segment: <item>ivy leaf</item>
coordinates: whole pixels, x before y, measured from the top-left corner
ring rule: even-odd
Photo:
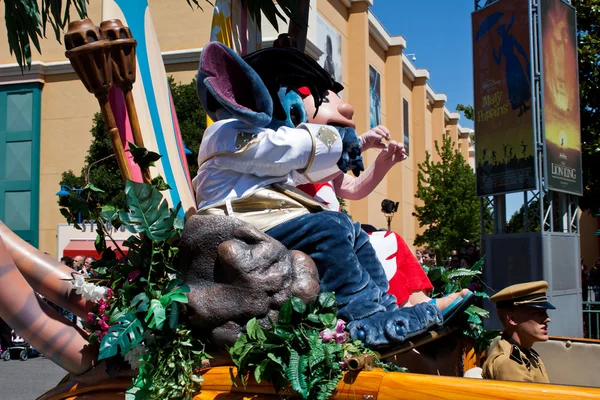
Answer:
[[[133,313],[127,312],[118,319],[117,322],[110,327],[107,333],[102,340],[100,346],[98,359],[100,360],[111,357],[116,356],[119,346],[121,355],[126,355],[129,351],[143,340],[144,330],[142,323],[137,319]]]
[[[292,307],[294,311],[300,314],[304,313],[306,309],[306,305],[300,298],[293,296],[291,300]]]
[[[101,189],[97,187],[90,183],[89,183],[81,190],[88,190],[93,191],[97,193],[104,193],[104,190]]]
[[[262,379],[263,376],[267,366],[270,361],[269,359],[265,359],[255,368],[254,375],[255,379],[257,383],[261,383]]]
[[[307,316],[307,320],[314,323],[320,323],[319,315],[312,313]]]
[[[432,267],[429,271],[429,277],[430,281],[434,282],[441,278],[442,274],[443,276],[443,272],[442,268],[438,267]]]
[[[261,327],[259,322],[256,318],[252,318],[246,325],[246,330],[250,339],[253,340],[263,341],[267,339],[266,338]]]
[[[286,301],[282,306],[279,312],[278,319],[279,324],[283,325],[287,325],[291,322],[292,314],[292,305],[290,301]]]
[[[176,331],[177,328],[179,323],[179,307],[177,302],[173,302],[170,307],[169,326],[171,330]]]
[[[143,169],[150,167],[155,166],[155,161],[158,161],[162,156],[157,153],[149,151],[146,148],[138,146],[135,143],[129,142],[129,150],[133,157],[134,162],[139,165],[140,168]]]
[[[481,308],[474,305],[471,305],[467,310],[467,311],[470,315],[471,313],[479,316],[483,318],[489,318],[489,312],[486,310]]]
[[[159,175],[159,176],[156,177],[152,179],[151,184],[161,191],[168,190],[172,189],[171,188],[165,181],[163,177]]]
[[[97,234],[94,243],[95,248],[98,253],[101,254],[107,249],[106,242],[104,235],[100,233],[102,233],[98,227],[97,230]]]
[[[167,202],[157,189],[148,184],[138,183],[128,180],[125,186],[125,190],[129,212],[120,212],[119,215],[121,220],[127,225],[127,229],[133,233],[143,233],[147,235],[149,239],[157,241],[163,241],[167,239],[171,236],[175,215],[172,215],[169,211]]]
[[[325,327],[330,328],[335,328],[336,322],[337,322],[336,315],[332,313],[327,313],[329,314],[322,314],[318,316],[319,320]]]
[[[319,306],[323,309],[330,309],[336,306],[336,302],[335,295],[332,293],[328,292],[326,293],[321,293],[318,298],[318,302]]]

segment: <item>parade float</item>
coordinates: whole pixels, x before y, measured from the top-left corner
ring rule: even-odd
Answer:
[[[168,157],[172,166],[179,164],[179,172],[161,170],[168,179],[153,177],[150,171],[161,156],[147,148],[135,106],[152,107],[134,102],[132,90],[136,81],[136,67],[147,73],[152,63],[144,49],[136,61],[136,40],[121,20],[112,19],[95,26],[89,19],[72,23],[65,38],[66,54],[86,88],[98,99],[124,182],[128,209],[119,210],[94,203],[92,193],[103,190],[90,184],[77,194],[61,200],[61,211],[69,223],[77,224],[79,214],[97,225],[96,249],[103,255],[96,265],[97,279],[86,279],[32,247],[0,223],[0,278],[5,287],[0,295],[2,316],[27,340],[70,374],[41,399],[145,398],[230,399],[248,398],[479,399],[517,399],[543,396],[549,399],[600,398],[593,366],[600,352],[600,342],[558,337],[538,348],[554,380],[562,385],[546,385],[461,378],[466,371],[480,364],[487,342],[481,323],[485,312],[472,306],[450,324],[440,321],[430,307],[415,307],[427,328],[410,335],[394,326],[383,344],[359,329],[351,331],[340,315],[335,295],[323,290],[315,263],[302,252],[290,250],[245,222],[222,214],[196,214],[196,202],[191,191],[185,197],[168,186],[177,186],[177,173],[186,181],[185,165],[180,159],[181,140],[175,134]],[[206,85],[214,98],[205,102],[207,110],[215,100],[242,119],[251,111],[271,122],[274,108],[261,104],[254,86],[261,82],[228,81],[226,73],[248,73],[248,68],[227,47],[215,44],[204,49],[217,55],[206,62]],[[39,299],[36,292],[82,318],[87,332],[65,322]],[[109,92],[113,85],[120,89],[128,117],[119,123],[115,118]],[[120,247],[104,228],[108,223],[117,228],[123,226],[132,234]],[[258,134],[241,130],[234,137],[235,150],[249,147]],[[359,168],[359,153],[347,154],[345,170]],[[469,282],[472,275],[451,282],[448,292],[458,291]],[[256,110],[247,104],[248,97],[235,91],[242,88],[253,92]],[[319,130],[325,145],[335,139],[328,130]],[[219,57],[239,65],[213,63]],[[122,18],[131,26],[136,23],[128,19],[125,5]],[[121,132],[126,129],[132,133],[129,144]],[[284,104],[289,91],[284,90],[280,102]]]

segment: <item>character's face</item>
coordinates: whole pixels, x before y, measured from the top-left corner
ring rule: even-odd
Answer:
[[[308,117],[308,122],[312,123],[345,127],[347,127],[355,129],[355,123],[353,118],[354,110],[350,104],[344,102],[338,95],[331,91],[328,91],[324,97],[316,115],[315,114],[316,109],[314,103],[314,98],[310,95],[306,96],[303,101]]]
[[[547,313],[547,309],[533,307],[522,306],[518,307],[515,307],[512,313],[512,321],[515,325],[521,341],[526,347],[536,342],[548,340],[548,323],[551,321]]]

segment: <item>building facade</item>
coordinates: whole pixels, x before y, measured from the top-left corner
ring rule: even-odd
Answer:
[[[394,167],[372,194],[363,200],[348,202],[347,209],[355,220],[383,228],[387,224],[381,209],[381,200],[390,199],[400,204],[390,226],[411,244],[421,229],[412,214],[415,204],[418,164],[424,161],[427,150],[436,159],[434,142],[441,142],[444,135],[450,136],[466,159],[473,163],[472,130],[459,125],[459,114],[446,108],[446,95],[436,92],[428,83],[430,76],[428,70],[416,68],[404,53],[406,39],[401,36],[391,36],[368,8],[373,1],[349,0],[311,0],[307,52],[314,57],[344,85],[343,99],[353,105],[358,133],[366,132],[372,124],[381,123],[389,128],[394,140],[405,144],[409,152],[408,159]],[[55,256],[61,256],[57,240],[57,226],[64,222],[56,203],[61,173],[68,170],[79,172],[92,139],[90,131],[93,116],[99,109],[96,99],[88,93],[73,71],[64,54],[64,47],[52,38],[42,42],[43,53],[34,55],[32,68],[23,74],[9,53],[5,29],[0,30],[0,219],[37,247]],[[149,0],[150,6],[167,73],[179,82],[189,83],[196,74],[200,52],[210,38],[212,7],[207,3],[203,10],[191,10],[184,0]],[[90,17],[97,25],[102,19],[102,1],[93,1],[88,7]],[[278,34],[263,21],[263,45],[269,45]],[[367,164],[374,160],[377,153],[372,150],[364,154]]]

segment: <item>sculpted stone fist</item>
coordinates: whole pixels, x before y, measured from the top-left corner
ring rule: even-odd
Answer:
[[[250,225],[232,217],[222,216],[193,216],[186,222],[180,245],[180,269],[191,290],[189,294],[190,324],[194,330],[210,336],[213,342],[219,346],[232,345],[242,331],[247,321],[254,317],[258,318],[263,326],[268,326],[268,318],[277,320],[277,310],[292,296],[296,296],[307,302],[315,300],[320,290],[317,270],[313,261],[300,251],[289,251],[280,243]]]

